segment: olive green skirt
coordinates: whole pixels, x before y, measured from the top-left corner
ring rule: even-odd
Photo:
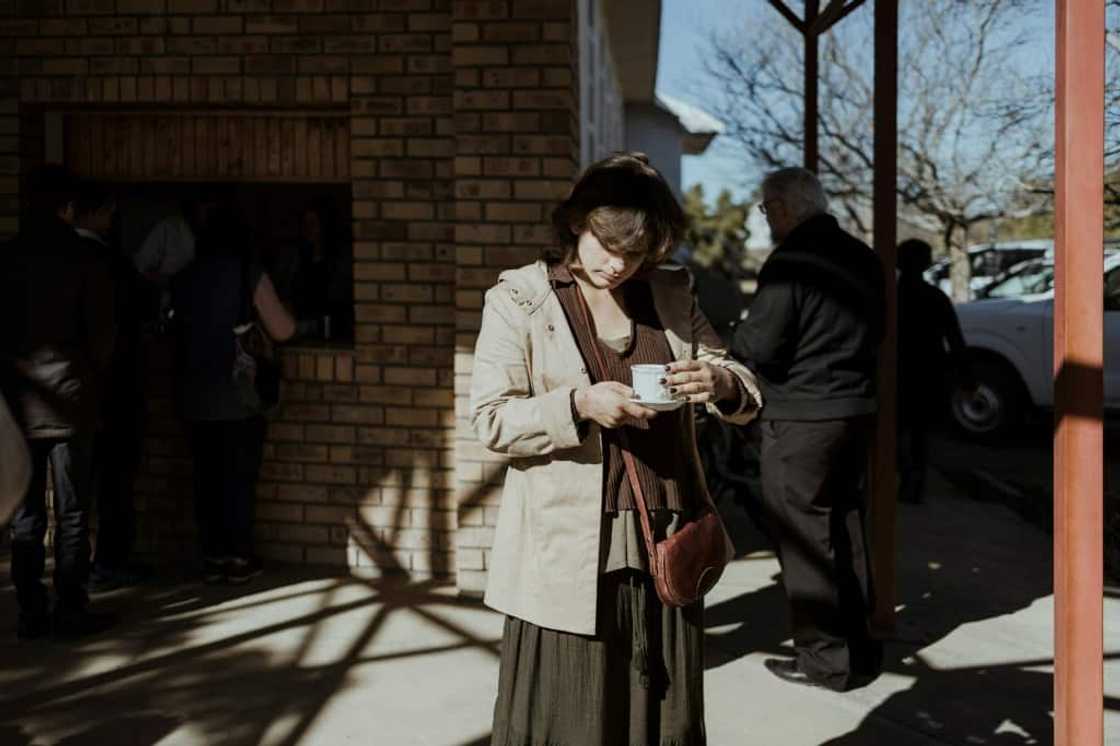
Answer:
[[[623,569],[600,576],[597,635],[585,636],[542,628],[511,616],[505,622],[491,746],[703,746],[706,742],[703,709],[703,602],[684,608],[662,607],[647,573]]]

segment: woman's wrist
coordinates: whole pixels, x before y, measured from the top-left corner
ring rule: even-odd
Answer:
[[[715,397],[716,401],[724,401],[738,398],[740,394],[739,385],[734,375],[728,369],[721,366],[713,366],[716,380],[715,392]]]
[[[588,419],[585,414],[586,408],[586,388],[573,388],[570,401],[573,419],[578,423]]]

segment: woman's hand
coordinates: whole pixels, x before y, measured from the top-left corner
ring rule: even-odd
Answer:
[[[732,373],[725,368],[697,360],[671,362],[666,367],[665,383],[670,389],[671,394],[687,397],[691,403],[717,402],[735,397],[737,393],[737,384]]]
[[[633,390],[619,382],[607,381],[576,390],[575,403],[577,413],[581,420],[592,420],[605,428],[615,428],[641,421],[647,420],[656,415],[656,411],[631,401]]]

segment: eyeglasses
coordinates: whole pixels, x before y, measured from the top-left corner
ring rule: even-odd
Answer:
[[[768,199],[770,200],[765,200],[759,203],[759,210],[761,214],[765,215],[768,213],[768,209],[767,204],[781,201],[777,199]]]

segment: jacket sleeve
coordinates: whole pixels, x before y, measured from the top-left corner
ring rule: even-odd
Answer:
[[[571,410],[572,386],[564,386],[539,394],[534,394],[529,363],[530,348],[528,316],[508,299],[507,290],[499,285],[487,292],[480,330],[476,344],[471,383],[470,414],[473,427],[479,439],[489,450],[512,457],[529,457],[547,455],[555,451],[579,446],[587,430],[578,428]]]
[[[737,425],[745,425],[757,415],[762,405],[762,397],[754,374],[742,364],[731,358],[724,344],[705,316],[694,298],[691,306],[692,337],[696,345],[696,358],[701,361],[727,369],[736,380],[739,390],[738,406],[729,411],[715,402],[707,402],[706,409],[712,415]]]
[[[735,357],[756,370],[776,370],[783,371],[789,366],[796,339],[797,318],[793,282],[783,280],[764,284],[752,302],[746,320],[736,328],[732,344],[732,351]]]

